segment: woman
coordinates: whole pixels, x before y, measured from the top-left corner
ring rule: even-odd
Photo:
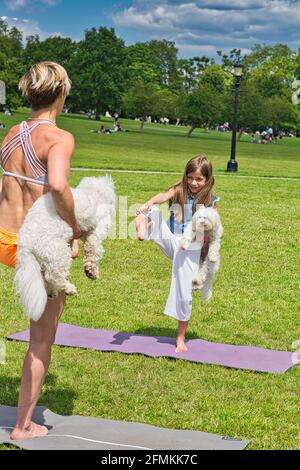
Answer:
[[[75,218],[73,197],[68,182],[70,162],[74,147],[74,139],[71,134],[57,127],[55,122],[56,118],[61,112],[70,89],[70,81],[64,68],[54,62],[41,62],[34,65],[21,79],[19,87],[31,105],[32,111],[30,118],[10,130],[3,143],[0,153],[1,166],[3,171],[2,190],[0,197],[0,263],[15,268],[17,255],[18,232],[30,207],[44,192],[51,191],[57,212],[72,227],[74,240],[79,238],[81,234],[80,228]],[[38,322],[30,321],[30,341],[28,350],[24,361],[16,422],[15,426],[10,436],[12,440],[44,436],[48,433],[48,429],[33,422],[32,417],[50,362],[52,345],[54,341],[59,319],[63,311],[66,296],[62,292],[56,299],[48,301],[45,311]]]

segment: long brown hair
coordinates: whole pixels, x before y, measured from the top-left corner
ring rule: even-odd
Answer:
[[[198,204],[203,204],[208,207],[211,204],[213,195],[214,181],[212,165],[210,161],[206,156],[198,155],[189,160],[186,165],[182,179],[168,189],[174,188],[175,192],[174,196],[169,202],[170,206],[175,204],[181,208],[181,215],[177,214],[175,219],[183,219],[184,211],[184,207],[190,194],[188,186],[188,175],[198,170],[200,170],[201,175],[206,179],[205,185],[194,195],[195,199],[194,208]]]

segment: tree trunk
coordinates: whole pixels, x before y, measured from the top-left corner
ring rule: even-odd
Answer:
[[[196,125],[192,125],[190,130],[188,131],[187,136],[188,137],[191,135],[195,128],[196,130],[197,126]]]
[[[144,127],[144,119],[141,119],[141,122],[140,129],[143,129]]]

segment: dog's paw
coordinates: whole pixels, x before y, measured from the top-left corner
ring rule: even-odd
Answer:
[[[77,290],[76,286],[70,283],[66,286],[65,293],[66,295],[71,296],[76,296],[77,294]]]
[[[198,290],[202,289],[202,288],[204,284],[204,280],[200,274],[196,275],[192,282],[192,289],[194,290]]]
[[[202,299],[204,303],[209,303],[212,297],[212,290],[205,290],[207,291],[202,291],[201,294]]]
[[[214,255],[208,255],[208,261],[212,263],[216,263],[217,261],[217,257]]]
[[[192,291],[197,291],[201,290],[201,288],[198,283],[194,282],[192,284]]]
[[[85,265],[84,270],[87,277],[92,280],[97,280],[99,277],[99,272],[98,267],[94,265],[88,264],[89,265]]]

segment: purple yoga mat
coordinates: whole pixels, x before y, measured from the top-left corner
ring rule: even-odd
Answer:
[[[154,357],[168,357],[196,362],[249,370],[261,372],[283,373],[296,364],[300,363],[300,355],[291,352],[266,349],[252,346],[244,346],[216,343],[200,339],[192,339],[186,342],[188,349],[187,353],[175,353],[175,339],[161,336],[146,336],[135,334],[97,329],[86,328],[64,323],[60,323],[57,331],[55,345],[77,347],[102,351],[114,351],[133,354],[142,354]],[[29,342],[29,330],[8,336],[6,339]]]

